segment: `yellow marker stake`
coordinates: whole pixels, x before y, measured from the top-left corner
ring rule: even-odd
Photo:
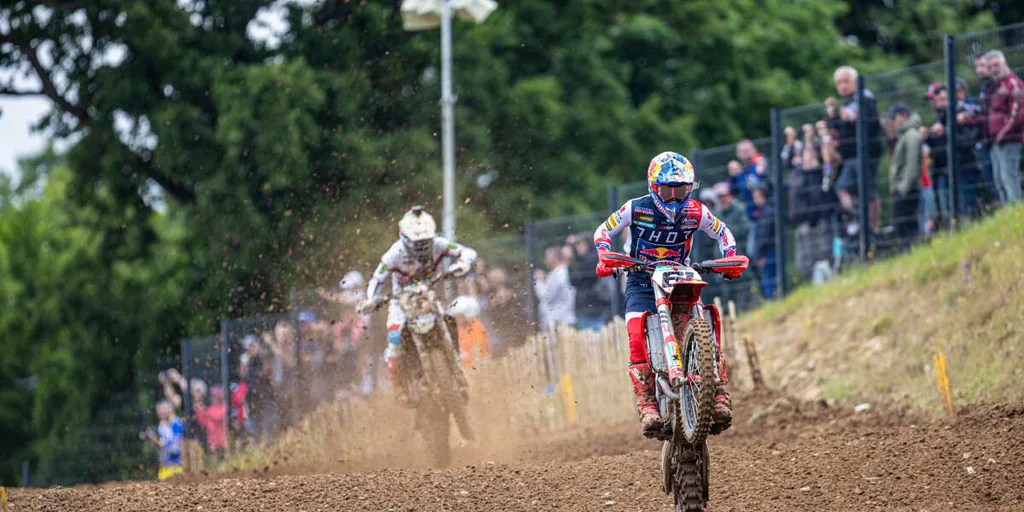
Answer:
[[[571,375],[567,372],[562,374],[560,381],[561,394],[563,403],[563,409],[566,422],[570,427],[574,427],[578,421],[578,416]]]
[[[935,367],[937,387],[938,386],[945,410],[950,417],[955,417],[955,409],[949,377],[944,353],[940,351],[939,353],[933,356],[933,362]]]
[[[7,499],[6,491],[4,487],[0,487],[0,509],[3,512],[8,512]]]

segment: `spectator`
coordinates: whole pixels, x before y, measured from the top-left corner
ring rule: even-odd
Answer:
[[[734,194],[746,205],[748,218],[753,220],[754,208],[752,198],[752,191],[757,188],[769,189],[767,160],[760,154],[749,139],[744,139],[737,143],[736,152],[738,161],[734,161],[729,163],[730,183]]]
[[[155,406],[159,422],[156,432],[149,428],[146,433],[151,442],[158,447],[159,459],[158,480],[165,480],[183,473],[182,460],[182,445],[184,429],[182,422],[175,414],[174,406],[167,400],[162,400]]]
[[[881,129],[877,107],[873,93],[864,90],[864,105],[858,105],[856,98],[856,87],[858,74],[855,68],[843,65],[834,72],[834,80],[837,91],[843,102],[842,106],[838,105],[836,100],[830,97],[825,100],[828,127],[837,134],[839,155],[843,161],[835,186],[846,218],[857,218],[855,206],[857,197],[859,156],[857,152],[856,135],[856,126],[858,117],[863,114],[867,125],[868,145],[869,149],[867,171],[864,180],[867,193],[869,225],[872,231],[877,231],[881,213],[881,204],[878,197],[877,180],[877,162],[881,155]]]
[[[906,243],[913,239],[918,230],[918,209],[920,201],[920,186],[923,136],[919,131],[921,124],[920,117],[901,104],[895,104],[890,109],[887,115],[891,120],[893,128],[897,135],[897,140],[890,164],[890,193],[893,199],[893,224],[896,235],[901,242]]]
[[[489,336],[487,330],[480,318],[480,306],[478,300],[470,296],[460,296],[455,299],[448,310],[449,314],[455,317],[458,331],[459,355],[460,361],[463,367],[469,367],[479,362],[489,354]]]
[[[755,223],[754,230],[755,250],[752,255],[758,266],[761,278],[761,290],[764,297],[769,300],[774,298],[776,286],[776,266],[775,243],[776,230],[774,215],[774,209],[768,198],[767,189],[759,187],[754,189],[752,194],[755,205]]]
[[[535,273],[535,284],[537,296],[539,300],[541,327],[543,332],[550,332],[555,327],[564,325],[571,326],[576,325],[575,310],[575,298],[576,292],[572,287],[569,277],[568,267],[562,255],[562,250],[559,246],[548,248],[545,252],[545,263],[548,269],[546,274],[542,272]]]
[[[787,179],[787,218],[795,227],[795,260],[797,273],[801,278],[810,280],[815,264],[820,261],[828,262],[831,251],[830,201],[826,200],[826,194],[823,190],[825,161],[823,143],[812,124],[804,124],[801,129],[804,138],[798,145],[802,152],[793,158],[794,165],[789,172]]]
[[[260,442],[267,440],[272,433],[276,431],[278,421],[272,377],[273,365],[267,360],[268,356],[267,349],[255,335],[249,335],[244,338],[242,343],[246,358],[246,363],[242,368],[242,378],[248,388],[247,403],[252,426],[256,440]]]
[[[227,411],[223,387],[215,386],[210,389],[211,404],[206,408],[200,403],[193,403],[197,421],[205,431],[206,437],[206,447],[214,462],[222,461],[227,445],[226,417]]]
[[[749,221],[747,217],[743,203],[736,201],[727,182],[719,182],[714,185],[712,189],[716,196],[717,209],[713,213],[726,225],[730,228],[736,240],[745,240],[749,238],[751,230]],[[735,285],[726,285],[726,298],[734,301],[740,310],[745,310],[750,300],[750,285],[752,278],[752,274],[744,273]],[[753,256],[748,251],[747,256]]]
[[[935,112],[935,123],[926,130],[927,136],[926,142],[931,152],[931,175],[934,179],[939,207],[943,216],[948,219],[952,214],[950,203],[950,189],[951,169],[948,164],[946,127],[947,125],[946,112],[948,105],[948,92],[943,84],[936,82],[929,87],[926,96]],[[972,115],[966,102],[958,101],[956,107],[958,125],[956,134],[957,160],[957,208],[961,215],[971,215],[975,201],[975,192],[982,179],[974,147],[981,140],[980,126],[965,123]]]
[[[988,72],[995,84],[989,103],[987,131],[991,139],[991,155],[996,186],[1003,204],[1021,201],[1020,161],[1024,128],[1024,83],[1008,66],[1004,54],[998,50],[993,50],[985,54],[988,66]]]
[[[567,239],[567,245],[572,249],[574,257],[569,268],[570,283],[576,291],[575,310],[578,329],[599,330],[611,319],[611,281],[597,279],[595,269],[599,260],[593,245],[587,238],[573,235]]]
[[[936,230],[938,211],[937,206],[930,169],[931,162],[930,149],[926,142],[922,147],[922,152],[921,199],[919,206],[919,225],[921,233],[925,235],[930,235]],[[891,147],[895,147],[895,137],[893,136]]]
[[[785,142],[780,154],[783,167],[783,170],[790,170],[794,168],[803,151],[803,143],[799,138],[796,129],[791,126],[786,126],[784,132]]]

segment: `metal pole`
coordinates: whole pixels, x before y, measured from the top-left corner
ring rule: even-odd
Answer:
[[[957,130],[956,115],[956,82],[955,63],[956,55],[954,38],[949,35],[944,35],[944,44],[945,74],[948,101],[946,109],[946,137],[947,165],[950,176],[949,194],[950,194],[949,202],[951,206],[950,219],[950,229],[956,229],[958,224],[958,217],[960,205],[958,205],[959,192],[958,173],[959,164],[956,143]],[[962,205],[965,209],[968,205]]]
[[[185,381],[185,385],[182,391],[184,427],[183,439],[189,439],[190,433],[190,425],[192,421],[192,410],[190,384],[191,380],[190,375],[191,342],[187,338],[181,340],[180,344],[181,358],[181,372],[182,376]]]
[[[21,468],[22,472],[22,487],[27,488],[31,486],[31,479],[30,464],[27,460],[22,462]]]
[[[452,91],[452,31],[451,8],[449,0],[442,0],[441,33],[441,83],[443,176],[443,235],[454,242],[456,233],[455,208],[454,117],[454,107],[456,100]]]
[[[526,271],[526,280],[528,284],[527,297],[529,305],[530,318],[534,327],[534,332],[538,333],[540,329],[539,300],[536,296],[535,284],[533,279],[533,275],[537,267],[535,231],[535,222],[532,220],[527,220],[524,233],[527,262]]]
[[[785,295],[786,283],[786,251],[785,222],[786,217],[784,213],[786,209],[784,188],[783,165],[781,154],[783,143],[783,132],[781,118],[781,111],[774,107],[771,111],[771,134],[773,155],[771,159],[769,172],[773,177],[774,199],[775,206],[774,213],[775,230],[776,288],[776,296],[781,297]]]
[[[861,261],[866,261],[869,256],[869,238],[870,228],[868,218],[868,193],[866,183],[866,173],[869,172],[871,156],[870,154],[867,127],[868,120],[864,106],[865,94],[865,83],[863,75],[859,75],[857,79],[856,96],[856,102],[858,106],[858,114],[856,118],[856,136],[858,172],[857,183],[859,219],[860,228],[859,235],[860,255]]]
[[[225,412],[224,425],[226,438],[225,453],[229,453],[230,441],[231,436],[230,431],[231,393],[229,383],[229,352],[228,348],[229,340],[228,336],[229,332],[229,320],[226,318],[221,318],[220,360],[220,375],[223,398],[225,401]]]

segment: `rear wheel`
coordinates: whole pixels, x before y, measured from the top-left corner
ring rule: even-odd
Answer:
[[[680,393],[680,408],[683,436],[689,445],[698,446],[703,444],[709,433],[712,422],[715,388],[715,349],[711,326],[702,318],[692,318],[687,324],[683,337],[683,362],[685,366],[685,380]]]

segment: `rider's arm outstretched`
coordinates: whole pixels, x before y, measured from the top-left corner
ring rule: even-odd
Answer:
[[[452,261],[448,271],[457,277],[467,274],[470,271],[478,256],[477,252],[471,248],[455,242],[450,241],[443,237],[435,237],[435,251],[441,254],[443,258],[448,258]]]

